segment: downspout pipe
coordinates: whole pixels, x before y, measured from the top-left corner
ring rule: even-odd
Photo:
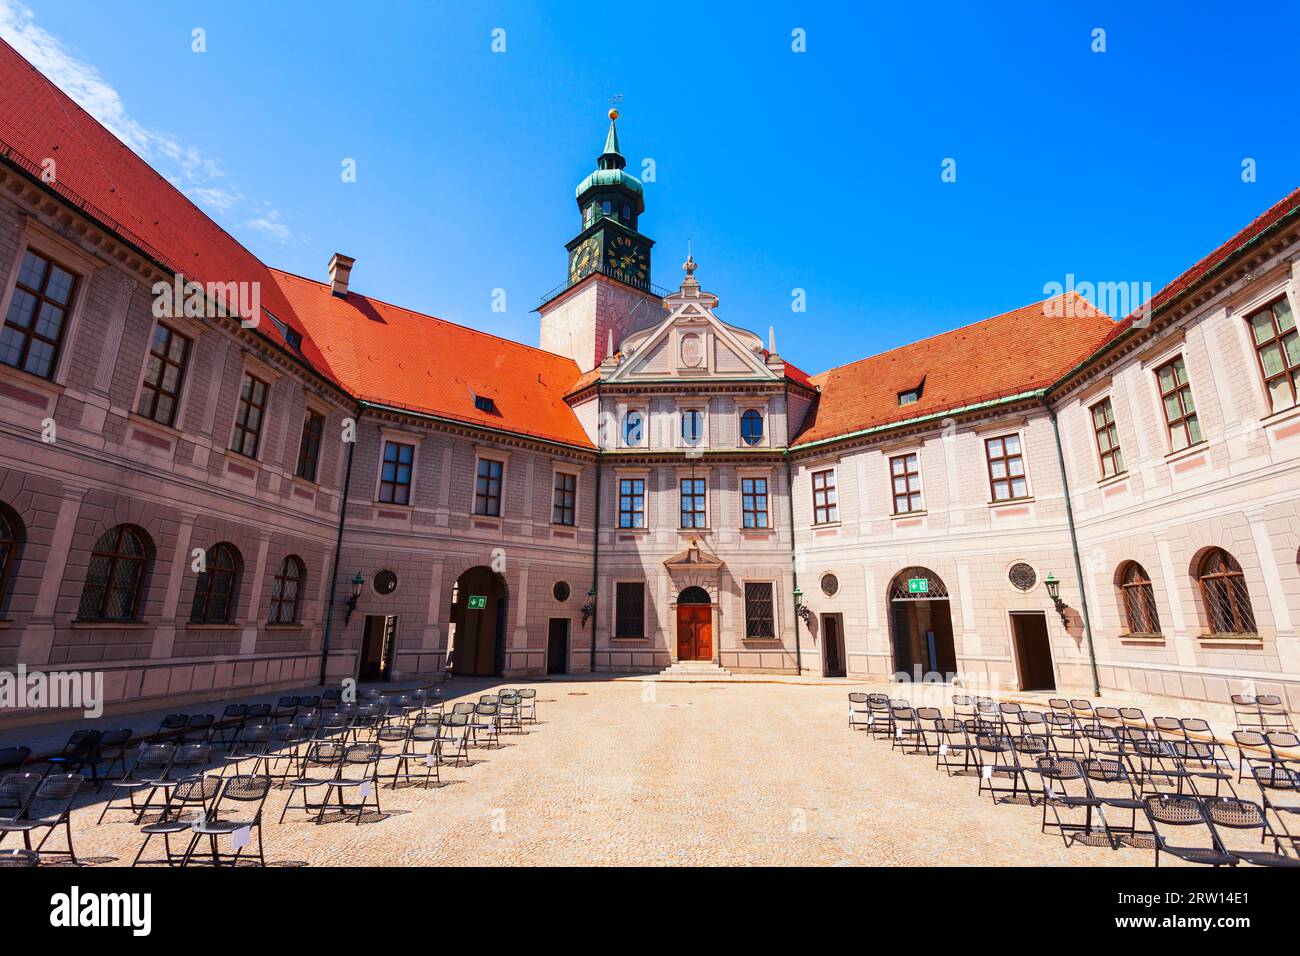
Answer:
[[[344,532],[346,511],[349,495],[354,453],[358,438],[357,429],[362,415],[367,407],[365,402],[360,402],[354,422],[353,441],[349,442],[343,491],[339,511],[339,516],[330,585],[320,663],[319,684],[323,687],[326,682],[328,657],[330,649],[332,630],[332,618],[336,597],[337,576],[339,569]]]
[[[596,670],[596,639],[598,619],[597,601],[598,597],[599,542],[601,505],[604,424],[601,400],[601,384],[599,379],[596,384],[597,418],[597,454],[596,458],[593,533],[592,578],[589,596],[589,600],[592,607],[590,657],[590,671],[593,675]]]
[[[1057,416],[1055,411],[1044,398],[1042,403],[1052,423],[1063,490],[1073,558],[1080,591],[1081,611],[1088,651],[1094,697],[1100,697],[1099,676],[1093,634],[1091,626],[1082,566],[1079,550],[1070,489]]]

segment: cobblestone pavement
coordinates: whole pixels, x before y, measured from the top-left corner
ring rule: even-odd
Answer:
[[[523,734],[504,736],[501,749],[471,751],[473,766],[445,769],[441,789],[381,789],[384,817],[352,823],[275,822],[288,791],[274,791],[267,804],[266,853],[271,865],[621,864],[626,865],[884,864],[901,865],[1151,865],[1150,850],[1063,846],[1057,835],[1039,833],[1039,808],[993,804],[988,796],[979,797],[975,778],[947,778],[928,758],[891,752],[888,743],[847,727],[846,687],[767,684],[688,684],[576,680],[538,682],[538,723]],[[96,827],[100,804],[94,801],[73,813],[78,853],[95,865],[129,864],[141,840],[124,813]]]

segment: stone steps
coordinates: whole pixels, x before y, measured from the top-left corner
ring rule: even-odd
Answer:
[[[687,676],[702,677],[713,676],[730,677],[732,673],[710,661],[678,661],[661,672],[662,675],[671,676]]]

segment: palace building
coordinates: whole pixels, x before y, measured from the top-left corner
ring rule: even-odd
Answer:
[[[0,46],[0,670],[102,672],[109,710],[157,707],[357,677],[381,681],[425,675],[675,671],[795,674],[887,679],[899,673],[1079,694],[1099,688],[1216,701],[1250,688],[1300,701],[1300,194],[1291,193],[1165,288],[1140,312],[1119,323],[1069,293],[818,374],[800,371],[707,288],[689,256],[674,290],[651,284],[652,246],[643,185],[626,171],[613,116],[594,170],[579,183],[565,282],[541,301],[539,349],[413,312],[363,292],[364,264],[338,253],[318,280],[263,264],[7,45]],[[200,283],[199,308],[165,308],[178,281]],[[39,721],[56,715],[28,711],[4,719]]]

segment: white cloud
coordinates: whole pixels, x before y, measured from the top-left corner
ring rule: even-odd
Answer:
[[[55,84],[186,195],[209,211],[248,217],[242,224],[284,244],[294,237],[278,210],[263,202],[250,203],[239,188],[228,181],[219,161],[183,144],[167,131],[147,128],[130,116],[118,93],[94,66],[75,57],[58,38],[37,24],[32,11],[13,0],[0,0],[0,36]]]

